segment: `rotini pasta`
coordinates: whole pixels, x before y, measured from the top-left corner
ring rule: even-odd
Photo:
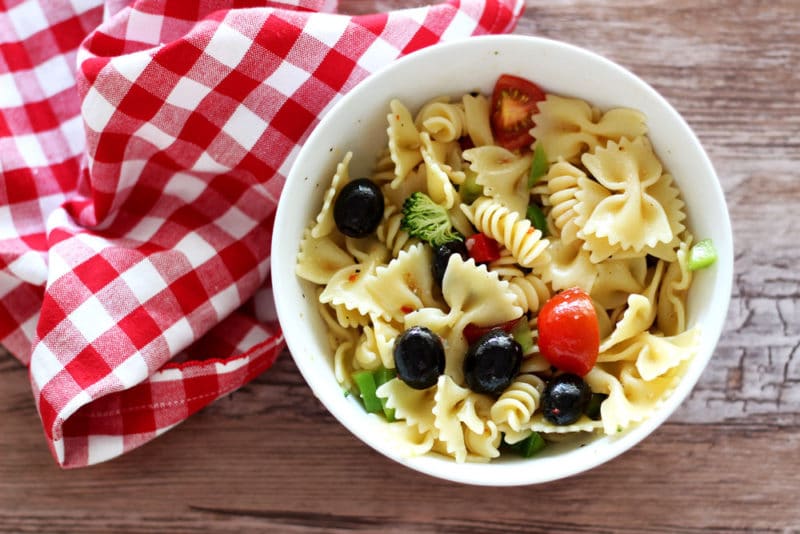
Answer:
[[[543,238],[542,231],[534,227],[530,220],[520,217],[518,213],[511,210],[487,197],[481,197],[475,201],[471,207],[462,206],[463,211],[478,230],[487,235],[508,249],[520,265],[528,268],[548,263],[549,257],[547,250],[549,244],[548,240]]]
[[[513,255],[506,249],[502,249],[498,257],[492,261],[488,263],[488,270],[496,273],[502,278],[506,279],[514,277],[525,276],[525,271],[517,262]]]
[[[463,107],[449,102],[447,98],[431,100],[421,108],[415,120],[416,127],[419,131],[428,133],[433,140],[441,142],[449,142],[456,141],[462,136],[465,129],[465,113]]]
[[[548,219],[551,223],[550,228],[552,233],[559,236],[562,242],[566,244],[570,243],[576,239],[576,235],[579,228],[575,221],[577,214],[574,208],[578,201],[576,195],[579,190],[578,184],[580,178],[586,178],[585,173],[570,163],[560,160],[551,166],[546,178],[547,190],[547,203],[550,207]]]
[[[491,407],[491,419],[500,429],[505,425],[511,429],[518,432],[528,423],[539,405],[541,395],[545,387],[544,381],[535,374],[521,374],[503,393]]]
[[[540,277],[533,273],[530,273],[523,276],[508,277],[509,287],[517,298],[515,304],[523,309],[527,313],[533,313],[537,312],[543,303],[551,296],[551,292],[545,283]]]

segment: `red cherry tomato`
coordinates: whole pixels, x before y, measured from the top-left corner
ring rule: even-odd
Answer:
[[[495,141],[501,146],[511,151],[522,148],[529,149],[534,139],[528,131],[534,126],[532,117],[537,111],[537,102],[544,100],[546,95],[537,85],[525,79],[504,73],[498,78],[493,91],[491,105],[491,124]]]
[[[552,365],[561,370],[583,376],[596,364],[599,348],[599,327],[596,313],[589,295],[582,289],[575,287],[564,291],[550,298],[541,309],[538,316],[538,326],[539,336],[538,343],[540,352]]]
[[[476,233],[466,238],[465,243],[470,257],[477,263],[487,263],[495,260],[500,257],[500,247],[498,243],[483,233]]]

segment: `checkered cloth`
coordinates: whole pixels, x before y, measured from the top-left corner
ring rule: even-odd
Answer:
[[[0,342],[30,369],[32,388],[50,447],[60,466],[79,467],[110,459],[149,441],[221,396],[235,390],[268,368],[284,346],[275,317],[269,281],[270,239],[276,205],[290,164],[303,141],[330,105],[367,76],[398,57],[440,41],[512,30],[522,10],[522,0],[453,0],[432,6],[354,17],[335,14],[336,0],[116,0],[5,1],[0,4]]]

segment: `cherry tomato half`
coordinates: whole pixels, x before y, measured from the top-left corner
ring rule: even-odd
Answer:
[[[534,126],[532,117],[537,111],[537,102],[545,99],[545,93],[535,84],[525,79],[504,73],[498,78],[492,94],[491,109],[491,124],[495,141],[501,146],[511,151],[522,148],[529,148],[534,140],[528,131]]]
[[[599,348],[599,328],[596,313],[589,295],[582,289],[575,287],[566,290],[550,298],[541,309],[538,316],[539,337],[538,342],[540,352],[552,365],[563,371],[583,376],[596,364]]]

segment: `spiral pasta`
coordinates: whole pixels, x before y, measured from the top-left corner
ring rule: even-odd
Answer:
[[[506,249],[502,249],[498,258],[489,262],[488,267],[489,271],[497,273],[501,278],[506,279],[514,277],[524,276],[525,272],[522,267],[519,266],[515,257]]]
[[[561,160],[551,166],[546,178],[548,195],[547,203],[550,207],[548,219],[551,223],[551,228],[554,234],[559,235],[561,240],[565,243],[569,243],[576,239],[579,228],[575,221],[577,214],[574,208],[577,203],[576,194],[579,190],[578,183],[579,178],[586,177],[585,173],[570,163]]]
[[[541,378],[533,374],[521,374],[502,394],[491,407],[491,420],[501,429],[505,425],[515,431],[521,431],[538,407],[545,384]]]
[[[483,197],[475,201],[471,207],[462,206],[464,212],[476,228],[507,248],[521,266],[530,268],[539,265],[546,264],[549,258],[547,248],[549,244],[548,240],[543,238],[542,232],[534,227],[530,221],[489,198]]]
[[[550,297],[552,293],[547,283],[537,274],[523,270],[517,263],[515,259],[508,250],[503,250],[499,258],[489,263],[488,270],[496,274],[509,284],[509,289],[516,297],[515,304],[521,308],[527,313],[533,314],[538,311],[542,304]]]
[[[418,130],[426,132],[436,141],[443,142],[449,142],[458,140],[463,134],[465,127],[465,115],[463,107],[459,105],[451,103],[445,98],[432,100],[423,106],[418,113],[415,122]]]
[[[533,313],[538,311],[542,304],[551,297],[551,292],[544,281],[534,273],[530,273],[524,276],[516,276],[508,278],[509,288],[517,297],[516,305],[517,305],[527,312]]]

